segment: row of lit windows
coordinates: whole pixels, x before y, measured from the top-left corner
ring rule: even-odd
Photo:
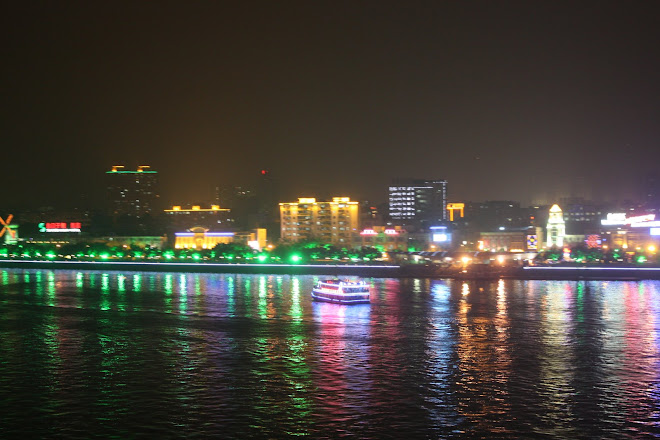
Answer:
[[[389,197],[390,200],[399,198],[403,197],[408,198],[414,198],[415,194],[413,193],[391,193],[390,192]]]

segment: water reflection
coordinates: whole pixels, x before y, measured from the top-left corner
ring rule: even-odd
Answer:
[[[270,437],[309,435],[316,437],[356,436],[365,438],[528,437],[620,438],[659,435],[660,413],[660,282],[493,281],[489,282],[416,279],[373,279],[373,304],[348,306],[312,302],[309,293],[317,278],[307,276],[122,273],[112,272],[0,270],[0,432],[9,439],[30,426],[35,437],[133,436],[137,432],[166,436],[179,431],[191,436]]]

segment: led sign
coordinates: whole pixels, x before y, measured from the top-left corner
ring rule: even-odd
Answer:
[[[627,217],[625,213],[608,213],[607,218],[601,221],[601,225],[607,226],[622,225],[635,225],[635,227],[643,227],[647,225],[647,223],[655,221],[655,214],[648,214],[630,217]]]
[[[16,244],[18,239],[16,228],[17,230],[17,225],[10,224],[13,218],[13,214],[9,214],[6,220],[0,219],[0,223],[3,227],[0,233],[0,237],[5,236],[5,244]]]
[[[608,213],[606,219],[601,220],[601,224],[604,225],[621,225],[625,224],[626,218],[626,214],[624,213]]]
[[[537,250],[538,248],[538,236],[536,235],[527,235],[527,249],[530,250]]]
[[[39,232],[44,233],[63,233],[67,232],[80,233],[81,231],[81,222],[69,222],[71,223],[63,222],[43,222],[38,224]]]
[[[447,232],[447,226],[431,226],[430,229],[432,232],[432,241],[439,243],[451,241],[451,234]]]
[[[631,227],[635,228],[648,227],[660,227],[660,221],[644,221],[646,222],[635,223],[631,223]]]
[[[650,235],[653,236],[660,236],[660,227],[653,227],[655,228],[650,228]]]
[[[600,235],[596,234],[591,234],[586,237],[585,242],[588,248],[598,248],[601,246],[602,242]]]

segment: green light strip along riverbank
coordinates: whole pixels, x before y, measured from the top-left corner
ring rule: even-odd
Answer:
[[[132,262],[43,261],[38,260],[0,260],[0,267],[24,269],[126,271],[168,272],[259,274],[350,276],[385,278],[413,277],[418,278],[445,278],[469,280],[474,279],[523,279],[546,280],[623,280],[660,279],[660,267],[579,266],[545,266],[481,268],[477,270],[460,271],[429,265],[308,265],[264,264],[230,264],[208,263]]]

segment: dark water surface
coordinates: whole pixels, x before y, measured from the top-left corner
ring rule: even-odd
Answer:
[[[311,302],[309,294],[317,276],[287,276],[0,270],[0,438],[286,438],[290,436],[380,438],[660,438],[660,281],[635,282],[516,281],[476,282],[418,279],[371,279],[373,304],[346,306]]]

